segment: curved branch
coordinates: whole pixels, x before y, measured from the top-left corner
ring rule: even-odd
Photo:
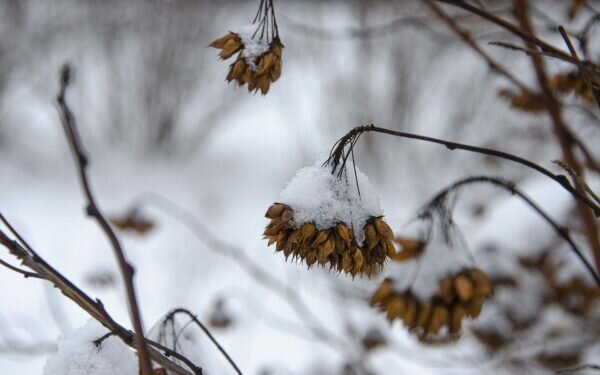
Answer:
[[[60,111],[61,118],[66,136],[76,160],[80,180],[87,202],[87,214],[95,219],[110,241],[124,281],[132,323],[134,328],[136,345],[139,357],[140,375],[152,375],[152,366],[144,338],[144,333],[135,291],[133,284],[133,267],[128,263],[121,245],[113,230],[97,205],[91,190],[87,174],[88,161],[83,149],[82,144],[75,123],[74,117],[66,103],[65,96],[71,77],[71,68],[65,64],[61,72],[59,93],[57,97],[57,101]]]
[[[23,270],[8,263],[0,259],[0,264],[13,271],[23,275],[26,278],[30,277],[33,278],[37,278],[42,279],[42,277],[35,273]]]
[[[226,359],[236,372],[237,374],[242,375],[241,371],[238,367],[233,360],[223,348],[217,341],[208,329],[193,313],[186,309],[182,308],[177,308],[168,313],[164,321],[172,319],[178,314],[184,314],[188,316],[205,334],[210,340]]]
[[[458,149],[495,157],[512,161],[525,166],[538,172],[550,178],[558,183],[576,199],[591,209],[596,217],[600,217],[600,207],[578,191],[572,186],[564,175],[557,175],[539,165],[521,157],[501,151],[488,148],[474,146],[416,134],[378,127],[372,125],[360,126],[353,129],[345,135],[337,142],[335,148],[330,152],[329,162],[336,167],[341,163],[342,168],[345,164],[344,149],[349,144],[353,146],[351,141],[365,132],[373,132],[438,144],[442,145],[451,150]]]
[[[536,212],[547,222],[552,226],[556,233],[568,243],[571,249],[581,261],[596,283],[600,286],[600,278],[594,270],[593,266],[589,263],[571,237],[566,229],[560,225],[554,220],[540,207],[533,201],[523,193],[516,188],[513,183],[507,181],[497,177],[481,176],[474,176],[465,178],[454,183],[434,196],[426,207],[430,208],[435,207],[449,194],[466,185],[480,183],[488,183],[502,188],[519,197]]]

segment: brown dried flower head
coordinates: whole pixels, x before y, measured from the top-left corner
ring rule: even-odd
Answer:
[[[282,69],[282,54],[284,46],[280,40],[272,1],[263,1],[252,25],[241,32],[230,32],[224,36],[213,41],[210,46],[221,50],[219,54],[220,59],[226,60],[238,53],[235,61],[230,65],[228,74],[226,78],[228,82],[234,81],[240,86],[247,85],[248,92],[259,91],[264,95],[269,91],[271,84],[279,79]]]
[[[264,238],[268,240],[268,245],[275,244],[276,252],[283,252],[286,259],[291,255],[293,259],[298,259],[306,263],[309,268],[316,263],[322,266],[329,265],[330,269],[349,274],[353,276],[360,275],[370,276],[380,271],[386,260],[394,256],[396,252],[392,242],[393,232],[381,217],[372,217],[366,224],[363,229],[365,239],[359,244],[353,230],[344,223],[339,223],[333,227],[319,230],[314,223],[305,223],[297,226],[294,221],[294,212],[290,207],[282,203],[274,203],[267,211],[265,215],[270,221],[264,232]]]
[[[402,321],[406,327],[417,334],[423,342],[442,342],[454,340],[460,335],[463,319],[468,318],[478,318],[483,302],[493,294],[492,284],[484,272],[476,268],[469,268],[455,275],[446,277],[439,281],[438,291],[433,297],[426,301],[420,300],[411,290],[397,291],[394,287],[394,280],[386,278],[371,297],[371,305],[386,313],[387,319],[391,322],[397,319]]]

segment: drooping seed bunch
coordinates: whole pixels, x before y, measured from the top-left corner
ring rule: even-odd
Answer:
[[[279,79],[281,75],[283,45],[279,37],[278,28],[274,9],[273,0],[260,1],[259,8],[253,23],[239,32],[230,32],[224,36],[213,41],[210,46],[221,50],[219,54],[222,60],[227,60],[236,53],[240,52],[235,61],[230,65],[228,74],[226,78],[228,82],[234,81],[240,86],[247,85],[249,92],[260,90],[263,95],[268,92],[271,84]]]
[[[264,96],[269,90],[271,83],[277,81],[281,75],[282,52],[284,47],[279,38],[275,37],[267,46],[249,51],[246,44],[241,36],[238,33],[230,32],[228,34],[212,42],[210,46],[221,50],[219,54],[220,58],[224,60],[228,59],[236,53],[239,53],[235,61],[230,65],[229,72],[226,78],[228,82],[234,81],[240,86],[247,85],[249,92],[260,90]]]
[[[275,203],[267,211],[265,215],[270,221],[264,232],[264,238],[269,240],[268,245],[275,244],[277,252],[283,252],[286,259],[291,255],[293,259],[298,259],[306,263],[309,268],[316,263],[322,266],[329,264],[331,269],[353,275],[362,275],[369,276],[379,271],[387,259],[395,254],[395,249],[392,242],[393,232],[381,217],[372,217],[363,228],[364,238],[363,244],[359,244],[353,230],[344,223],[338,223],[333,227],[319,230],[314,223],[307,223],[297,226],[294,222],[294,211],[288,206],[281,203]]]
[[[484,272],[476,268],[466,269],[454,276],[449,276],[440,280],[437,293],[428,301],[422,301],[409,290],[401,291],[394,290],[394,280],[387,278],[372,295],[370,303],[386,313],[387,319],[391,322],[397,319],[401,320],[406,327],[418,334],[422,341],[432,341],[439,338],[451,339],[457,337],[461,333],[462,321],[466,318],[478,318],[484,300],[493,294],[492,284]],[[446,331],[442,330],[445,325],[448,329]]]

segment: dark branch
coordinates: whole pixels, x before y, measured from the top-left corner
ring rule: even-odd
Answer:
[[[502,188],[519,197],[543,218],[547,222],[552,226],[556,233],[568,243],[571,249],[582,262],[587,270],[600,287],[600,278],[594,270],[593,266],[589,263],[571,237],[566,229],[550,217],[546,212],[527,196],[516,188],[514,184],[505,180],[496,177],[480,176],[473,176],[457,181],[434,196],[426,206],[425,211],[429,210],[433,207],[437,207],[439,202],[443,202],[445,197],[449,194],[457,190],[466,185],[481,183],[488,183]]]
[[[71,68],[66,64],[62,69],[60,83],[60,89],[57,100],[65,133],[66,136],[76,160],[80,180],[87,202],[87,213],[95,219],[110,241],[124,281],[132,323],[134,328],[136,345],[138,351],[140,371],[141,375],[151,375],[152,371],[152,366],[144,339],[144,333],[135,291],[133,284],[133,267],[128,263],[121,245],[114,232],[98,207],[92,193],[86,170],[88,163],[75,123],[75,119],[66,103],[65,94],[71,79]]]
[[[0,265],[2,265],[13,271],[23,275],[26,278],[30,277],[35,278],[42,278],[42,277],[35,273],[30,272],[23,270],[8,263],[0,259]]]
[[[373,125],[355,127],[340,139],[330,154],[328,162],[336,167],[340,164],[343,169],[346,161],[344,148],[350,144],[351,140],[366,132],[374,132],[443,145],[450,150],[458,149],[490,156],[512,161],[525,166],[538,172],[550,178],[558,183],[579,201],[583,203],[591,209],[597,217],[600,217],[600,207],[593,202],[586,196],[582,194],[573,187],[564,175],[557,175],[535,163],[515,155],[492,149],[474,146],[416,134],[377,127]]]
[[[205,334],[226,359],[236,372],[237,374],[242,375],[241,371],[229,355],[217,341],[205,325],[192,313],[188,310],[183,308],[177,308],[168,313],[166,317],[165,316],[165,321],[174,319],[177,314],[183,314],[188,316]]]

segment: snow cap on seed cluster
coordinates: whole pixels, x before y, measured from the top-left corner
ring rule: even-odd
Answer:
[[[363,241],[364,237],[363,228],[370,218],[382,216],[383,212],[380,206],[380,202],[369,179],[357,168],[358,188],[353,171],[353,166],[349,161],[344,174],[339,178],[336,173],[332,173],[331,166],[323,166],[323,161],[319,161],[312,166],[301,169],[292,179],[281,193],[280,202],[287,204],[294,212],[294,223],[298,226],[312,221],[319,230],[333,227],[338,223],[345,223],[348,228],[352,228],[359,243]]]

